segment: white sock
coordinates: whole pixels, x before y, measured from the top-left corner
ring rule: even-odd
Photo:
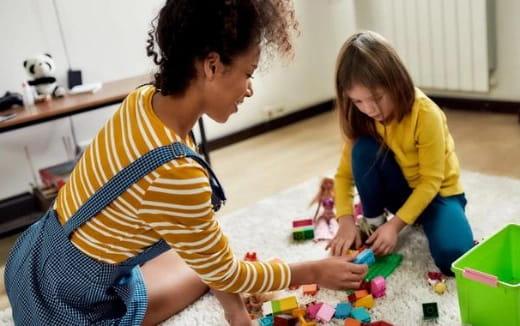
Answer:
[[[365,219],[368,223],[369,224],[378,227],[385,223],[386,221],[386,214],[382,214],[376,217],[369,217],[371,218],[365,217]]]

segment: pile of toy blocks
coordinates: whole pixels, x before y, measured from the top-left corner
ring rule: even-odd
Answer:
[[[305,219],[301,220],[295,220],[292,222],[293,232],[293,239],[297,241],[304,240],[314,239],[314,224],[312,219]]]
[[[330,322],[333,318],[340,319],[344,319],[344,326],[364,325],[369,326],[391,326],[393,325],[385,321],[377,321],[371,322],[371,318],[367,310],[375,305],[372,295],[368,295],[366,290],[361,290],[349,295],[349,299],[356,298],[354,302],[340,302],[334,307],[322,302],[314,302],[307,305],[298,305],[296,297],[292,296],[265,302],[262,307],[264,317],[257,320],[260,326],[293,326],[297,325],[306,326],[310,326],[317,325],[318,322],[323,323]]]

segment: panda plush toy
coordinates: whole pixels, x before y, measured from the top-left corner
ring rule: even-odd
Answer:
[[[51,97],[63,97],[66,93],[64,88],[57,85],[55,75],[55,63],[51,55],[47,54],[42,54],[34,57],[26,59],[23,64],[29,77],[32,78],[27,83],[35,89],[37,94],[36,98],[37,100],[48,99]]]

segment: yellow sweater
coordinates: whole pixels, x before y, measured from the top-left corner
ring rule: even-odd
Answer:
[[[211,202],[211,190],[206,170],[192,159],[185,158],[172,161],[156,169],[135,184],[88,222],[75,231],[71,238],[72,243],[90,257],[111,264],[117,264],[139,253],[163,238],[210,287],[229,292],[261,292],[286,288],[290,283],[290,271],[287,264],[246,262],[236,259],[231,252],[227,239],[214,218]],[[55,206],[62,225],[98,189],[123,168],[152,149],[180,141],[194,149],[194,142],[190,139],[182,139],[160,121],[152,109],[151,102],[155,87],[144,86],[129,94],[118,110],[97,135],[76,166],[68,182],[59,192]]]
[[[410,113],[399,122],[393,121],[385,126],[379,122],[375,122],[377,131],[393,153],[409,185],[414,190],[404,204],[396,213],[405,223],[412,224],[429,204],[437,194],[444,196],[456,195],[463,192],[459,179],[459,164],[454,149],[454,142],[449,132],[445,115],[442,110],[421,91],[416,88],[416,98]],[[353,215],[353,190],[354,182],[352,174],[351,158],[352,142],[346,140],[335,178],[336,208],[338,217]]]

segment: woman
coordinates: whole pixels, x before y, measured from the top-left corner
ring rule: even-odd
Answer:
[[[274,49],[285,55],[291,52],[291,32],[296,27],[291,2],[280,0],[169,0],[163,7],[151,32],[147,50],[158,66],[153,85],[141,87],[130,94],[96,137],[76,166],[68,182],[60,191],[53,209],[21,236],[13,248],[6,269],[6,285],[16,324],[83,325],[89,324],[154,325],[175,314],[205,293],[210,286],[222,304],[231,325],[249,325],[251,321],[238,294],[242,292],[256,293],[281,289],[298,284],[317,283],[324,287],[340,289],[357,288],[367,272],[367,267],[351,264],[350,258],[336,257],[298,264],[245,262],[235,258],[213,215],[225,197],[211,170],[194,152],[196,147],[189,133],[203,113],[218,122],[225,122],[245,98],[253,95],[251,78],[258,65],[262,49]]]

